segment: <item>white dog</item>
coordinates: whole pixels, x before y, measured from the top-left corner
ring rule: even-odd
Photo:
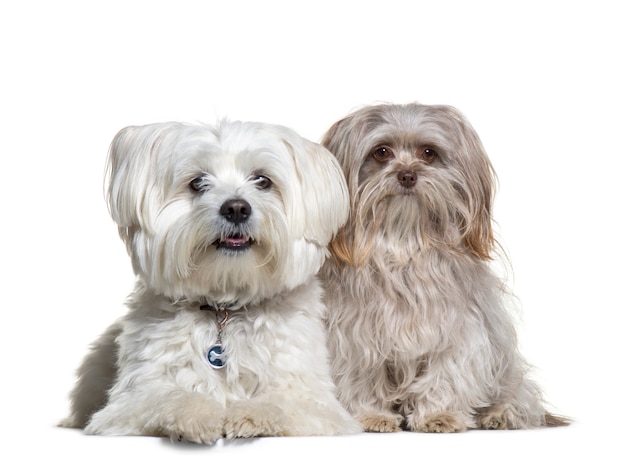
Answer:
[[[504,307],[505,289],[488,265],[495,245],[491,224],[494,172],[480,140],[468,121],[452,107],[411,104],[371,106],[358,110],[332,126],[321,142],[336,155],[346,175],[351,198],[351,218],[330,245],[335,259],[327,261],[321,274],[327,286],[331,356],[340,399],[368,431],[390,432],[402,429],[430,432],[455,432],[471,428],[504,429],[565,424],[566,420],[545,412],[538,387],[527,377],[527,365],[518,353],[514,325]]]
[[[327,244],[348,216],[348,196],[342,172],[334,157],[321,146],[305,140],[287,128],[259,123],[222,122],[216,127],[170,123],[125,128],[113,139],[108,162],[108,200],[111,214],[128,249],[138,281],[128,303],[129,313],[102,335],[79,369],[77,385],[71,394],[71,415],[61,425],[85,428],[87,433],[109,435],[152,435],[208,444],[224,437],[354,434],[362,429],[335,398],[328,357],[321,286],[315,276],[327,255]]]

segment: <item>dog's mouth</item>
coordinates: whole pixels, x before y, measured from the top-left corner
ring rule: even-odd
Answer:
[[[229,236],[221,238],[213,242],[217,249],[223,249],[233,251],[244,251],[250,248],[250,247],[257,242],[253,238],[244,236],[243,234],[234,234]]]

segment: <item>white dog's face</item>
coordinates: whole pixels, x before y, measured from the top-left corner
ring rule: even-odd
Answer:
[[[351,217],[339,238],[331,245],[338,257],[354,264],[362,264],[377,240],[385,240],[387,244],[401,248],[414,243],[421,248],[429,246],[441,246],[463,252],[467,251],[482,259],[486,259],[492,247],[491,216],[494,176],[490,162],[475,131],[464,117],[452,107],[411,104],[370,106],[357,111],[338,122],[327,132],[322,143],[338,157],[346,175],[351,195]]]
[[[335,159],[325,148],[306,140],[287,128],[259,123],[223,122],[216,127],[168,123],[126,128],[117,135],[112,144],[109,159],[109,207],[130,253],[135,271],[149,287],[175,299],[209,298],[215,301],[257,301],[303,283],[316,273],[326,257],[326,247],[335,232],[347,220],[348,200],[345,180]]]

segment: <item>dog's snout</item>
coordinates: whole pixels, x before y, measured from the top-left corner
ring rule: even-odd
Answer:
[[[237,224],[245,222],[249,217],[252,211],[250,204],[246,201],[242,199],[232,199],[223,203],[220,209],[220,214],[228,221]]]
[[[409,170],[405,170],[398,173],[397,178],[399,182],[403,187],[407,188],[411,188],[416,184],[417,180],[417,173]]]

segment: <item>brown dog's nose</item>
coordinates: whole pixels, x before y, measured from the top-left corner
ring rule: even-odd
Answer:
[[[223,203],[221,207],[219,212],[226,220],[235,224],[239,224],[246,221],[249,217],[252,211],[250,204],[246,201],[242,199],[232,199]]]
[[[416,184],[417,180],[417,174],[413,171],[406,170],[398,173],[397,178],[399,182],[403,187],[407,188],[411,188]]]

